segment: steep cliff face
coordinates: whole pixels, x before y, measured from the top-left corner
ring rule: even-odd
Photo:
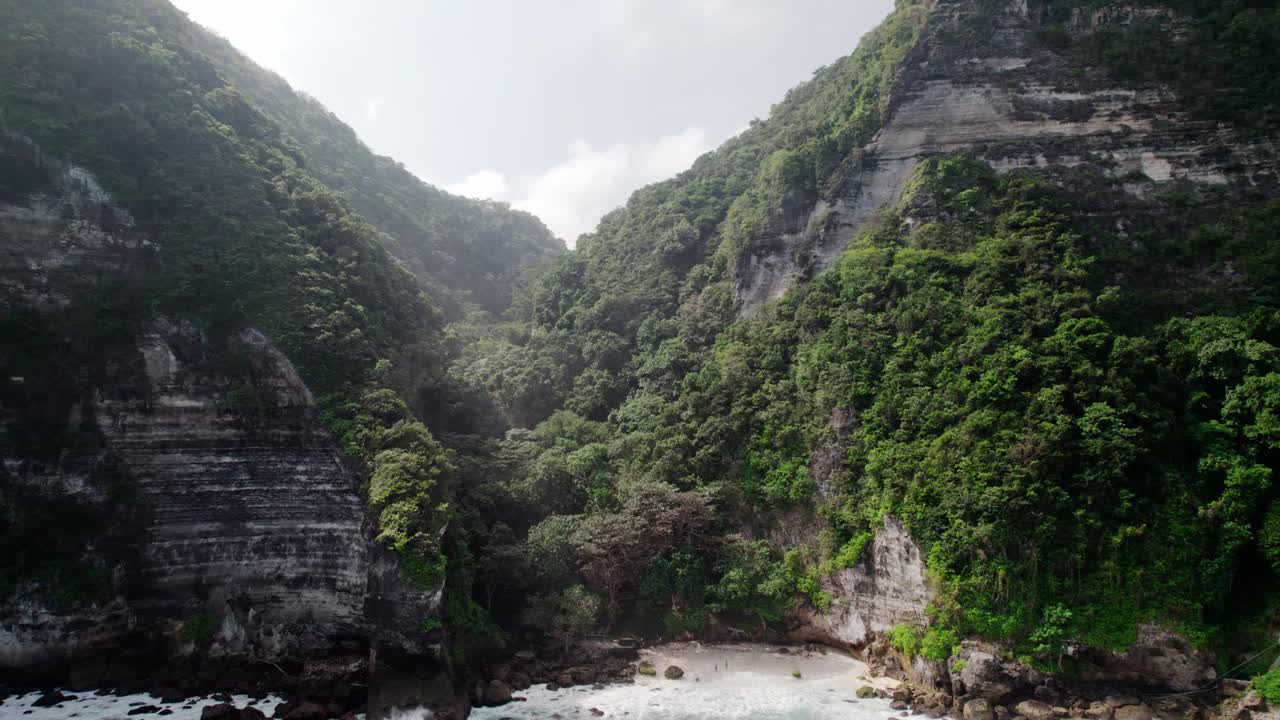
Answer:
[[[825,612],[811,606],[801,607],[793,618],[792,637],[803,640],[814,640],[842,647],[861,648],[870,640],[898,625],[925,623],[925,611],[933,597],[926,581],[926,567],[919,548],[896,518],[888,517],[864,552],[863,560],[854,567],[835,571],[823,580],[823,588],[832,598],[831,608]]]
[[[737,296],[741,315],[750,315],[803,279],[832,266],[854,236],[875,223],[880,211],[900,200],[921,158],[965,151],[1002,172],[1020,169],[1064,169],[1082,166],[1101,168],[1106,177],[1124,179],[1127,191],[1138,196],[1187,183],[1197,186],[1247,185],[1274,179],[1275,161],[1269,142],[1250,139],[1226,125],[1194,117],[1172,87],[1143,82],[1114,82],[1099,67],[1082,73],[1065,54],[1036,39],[1049,20],[1048,12],[1023,0],[994,4],[940,0],[933,6],[925,33],[903,67],[884,124],[871,142],[855,150],[843,163],[853,170],[812,204],[781,212],[773,230],[761,237],[739,265]],[[1093,10],[1076,9],[1067,27],[1078,36],[1140,23],[1161,27],[1176,38],[1186,21],[1170,9],[1136,4],[1118,4]]]
[[[241,391],[257,395],[252,414],[227,407],[228,385],[224,378],[196,371],[192,365],[211,345],[193,326],[160,320],[137,337],[142,376],[132,385],[146,388],[141,393],[113,397],[109,389],[91,409],[106,446],[121,456],[146,519],[136,562],[130,569],[129,590],[131,604],[139,613],[181,617],[202,610],[229,619],[215,638],[217,653],[260,652],[273,656],[310,654],[330,644],[334,636],[359,634],[369,555],[363,507],[355,476],[344,467],[336,443],[318,426],[312,399],[290,364],[258,331],[244,330],[231,338],[232,351],[249,362],[251,383]]]
[[[33,142],[11,131],[0,129],[0,149],[6,162],[18,169],[20,181],[0,192],[0,287],[6,307],[18,304],[67,304],[67,276],[90,278],[118,277],[137,265],[141,254],[152,246],[137,230],[132,215],[112,202],[88,169],[47,158]]]
[[[440,587],[419,589],[402,579],[398,561],[373,540],[358,477],[321,423],[312,395],[288,359],[260,332],[249,327],[213,339],[189,321],[159,317],[131,330],[129,336],[102,348],[93,364],[71,364],[76,373],[62,389],[48,377],[7,376],[0,414],[6,425],[3,445],[4,511],[24,543],[73,532],[65,527],[38,527],[32,498],[56,508],[76,507],[98,524],[81,546],[60,549],[67,558],[103,580],[84,597],[64,598],[65,577],[29,571],[0,598],[0,670],[22,677],[72,680],[83,685],[135,682],[172,660],[288,663],[309,680],[367,674],[371,649],[392,648],[397,659],[413,658],[423,673],[440,675],[438,636],[423,631],[423,622],[438,615]],[[29,141],[9,134],[2,149],[8,158],[32,164],[32,186],[0,199],[0,307],[14,313],[76,313],[84,292],[107,283],[139,283],[149,252],[164,252],[142,237],[129,214],[113,202],[86,170],[45,157]],[[48,433],[72,432],[88,440],[43,457],[21,442],[35,415],[48,416]],[[21,347],[5,351],[4,364],[18,363]],[[219,683],[215,671],[204,680]]]

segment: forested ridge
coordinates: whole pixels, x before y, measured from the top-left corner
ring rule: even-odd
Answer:
[[[564,249],[537,219],[504,206],[453,197],[424,184],[391,160],[373,155],[335,116],[255,65],[163,1],[0,3],[4,24],[0,55],[0,128],[5,134],[0,200],[39,207],[69,163],[87,170],[130,218],[123,230],[146,239],[127,272],[83,272],[72,264],[51,269],[48,283],[68,300],[42,306],[9,299],[0,321],[6,416],[5,454],[29,462],[65,464],[101,451],[98,437],[68,420],[71,406],[104,383],[108,370],[131,353],[135,334],[157,318],[193,323],[214,348],[199,367],[227,384],[225,407],[250,425],[266,410],[230,337],[248,327],[260,329],[289,357],[315,396],[324,418],[364,474],[381,541],[396,550],[420,582],[438,582],[443,566],[438,537],[448,518],[450,455],[420,418],[450,416],[467,391],[450,382],[446,368],[456,351],[444,328],[451,318],[504,311],[516,277]],[[18,485],[6,477],[3,585],[38,574],[55,587],[80,586],[75,544],[57,541],[58,532],[81,540],[84,513],[68,498],[61,513],[19,500]],[[21,267],[24,238],[17,237],[12,268]]]
[[[523,623],[568,633],[594,624],[575,612],[585,591],[599,598],[595,623],[666,636],[735,624],[754,633],[773,622],[780,630],[796,602],[828,607],[823,578],[856,563],[887,515],[901,520],[924,551],[937,597],[926,625],[895,629],[895,645],[943,661],[966,636],[996,640],[1044,666],[1059,668],[1069,643],[1119,650],[1134,642],[1140,622],[1157,621],[1218,652],[1224,665],[1262,646],[1274,631],[1280,519],[1274,476],[1280,442],[1274,188],[1155,191],[1137,203],[1102,168],[1001,173],[964,154],[934,157],[917,168],[904,199],[854,239],[835,265],[748,319],[739,319],[734,290],[746,252],[775,218],[856,173],[854,149],[870,140],[892,108],[904,67],[928,26],[932,3],[903,2],[851,55],[819,70],[751,127],[674,179],[643,188],[516,300],[510,323],[475,330],[464,373],[489,389],[515,426],[498,451],[509,478],[499,491],[471,500],[493,510],[465,517],[458,532],[478,557],[504,560],[485,584],[528,593]],[[1178,39],[1154,22],[1073,34],[1067,22],[1109,3],[1031,2],[1040,23],[1032,41],[1061,55],[1075,74],[1169,85],[1187,97],[1194,117],[1233,124],[1246,134],[1273,134],[1277,97],[1273,71],[1280,11],[1270,2],[1146,3],[1184,19]],[[932,42],[986,42],[982,12],[952,36],[934,34]],[[770,528],[813,531],[813,541],[783,548],[769,542]],[[1090,218],[1119,216],[1134,230],[1120,231]],[[518,607],[489,606],[519,624]],[[1239,673],[1262,672],[1270,655]]]
[[[72,396],[94,386],[102,359],[155,317],[187,318],[214,339],[258,327],[293,361],[361,475],[380,539],[424,587],[444,580],[444,614],[423,620],[463,668],[548,634],[564,645],[595,629],[660,637],[734,631],[761,637],[784,630],[797,607],[829,610],[828,577],[857,565],[888,517],[900,521],[924,553],[935,598],[925,621],[894,628],[890,640],[905,653],[945,661],[965,637],[992,639],[1042,668],[1071,672],[1069,646],[1122,650],[1135,640],[1139,623],[1155,621],[1218,653],[1223,670],[1262,648],[1277,629],[1280,570],[1280,297],[1277,180],[1197,185],[1118,176],[1097,163],[998,169],[968,152],[933,153],[915,167],[903,196],[854,234],[831,268],[820,271],[810,242],[793,248],[801,282],[753,314],[743,312],[739,293],[749,259],[784,221],[863,172],[863,151],[892,115],[923,44],[987,43],[1000,2],[906,0],[848,56],[820,69],[747,129],[676,177],[641,189],[567,253],[531,215],[438,192],[361,145],[349,128],[159,0],[26,3],[0,0],[0,128],[34,143],[7,143],[0,202],[40,192],[63,160],[88,168],[154,244],[137,276],[66,279],[73,300],[63,308],[19,308],[0,319],[0,378],[26,378],[5,386],[6,451],[52,462],[95,442],[62,425]],[[1162,0],[1136,4],[1177,23],[1140,22],[1079,32],[1080,17],[1116,4],[1089,0],[1031,0],[1036,47],[1054,55],[1066,76],[1172,88],[1195,118],[1267,144],[1277,128],[1280,7],[1272,0]],[[43,508],[1,535],[0,586],[45,571],[65,545],[31,543],[46,526]],[[250,420],[263,410],[233,353],[211,356],[208,370],[228,376],[227,407]],[[976,8],[963,26],[939,28],[935,14],[950,4]],[[1237,671],[1246,678],[1264,672],[1274,652]]]

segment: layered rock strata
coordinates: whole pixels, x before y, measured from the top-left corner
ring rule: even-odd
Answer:
[[[214,339],[183,319],[158,318],[146,323],[80,371],[74,388],[48,389],[38,409],[93,442],[52,460],[27,457],[19,445],[0,438],[4,463],[0,478],[13,495],[82,506],[105,521],[76,560],[107,575],[109,590],[90,601],[65,606],[52,601],[47,581],[33,578],[0,600],[0,672],[11,678],[99,687],[155,681],[223,686],[289,688],[336,679],[368,678],[371,659],[389,671],[409,664],[431,682],[444,675],[438,656],[438,637],[423,631],[423,622],[439,613],[440,589],[417,589],[402,580],[397,561],[372,541],[358,476],[347,466],[338,444],[320,423],[313,398],[291,363],[263,334],[249,327]],[[152,247],[126,211],[115,205],[86,171],[41,156],[39,149],[17,136],[4,135],[0,151],[31,169],[30,191],[0,198],[0,307],[39,313],[66,307],[87,287],[137,282]],[[0,418],[8,427],[23,422],[33,407],[7,407],[0,398]],[[31,397],[13,390],[45,379],[10,377],[4,398]],[[116,484],[102,481],[100,469],[108,458],[121,476]],[[336,700],[342,706],[363,702],[348,689]],[[18,499],[5,512],[23,512]]]
[[[1245,138],[1230,128],[1193,117],[1173,90],[1159,85],[1112,83],[1101,70],[1074,74],[1067,58],[1034,39],[1046,18],[1022,0],[1012,0],[996,10],[966,0],[936,0],[920,43],[911,53],[892,97],[883,127],[869,144],[854,151],[841,166],[854,169],[834,185],[837,190],[781,215],[739,262],[737,298],[741,313],[748,316],[809,275],[831,267],[854,236],[876,222],[880,211],[900,201],[917,164],[929,156],[967,151],[1002,172],[1026,169],[1049,171],[1086,166],[1097,168],[1107,177],[1122,180],[1126,190],[1138,196],[1178,182],[1207,187],[1242,186],[1275,179],[1276,162],[1267,142]],[[1176,38],[1182,21],[1169,11],[1135,5],[1110,7],[1074,14],[1069,31],[1078,34],[1139,22],[1162,24]]]

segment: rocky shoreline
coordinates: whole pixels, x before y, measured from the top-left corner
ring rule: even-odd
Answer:
[[[1213,678],[1192,690],[1176,689],[1145,683],[1108,681],[1095,675],[1083,678],[1043,673],[987,643],[965,642],[957,654],[944,663],[917,657],[908,659],[881,637],[866,646],[861,654],[875,672],[905,681],[890,695],[894,709],[939,718],[946,716],[968,720],[1056,720],[1063,717],[1075,720],[1256,720],[1280,718],[1280,713],[1271,713],[1263,697],[1251,690],[1248,681]],[[1169,662],[1178,662],[1178,657],[1170,653]]]
[[[987,720],[1280,720],[1246,681],[1223,680],[1194,691],[1171,691],[1134,683],[1112,682],[1094,677],[1085,680],[1043,673],[985,643],[967,643],[946,663],[904,656],[882,636],[848,654],[866,663],[867,675],[859,678],[858,697],[881,697],[902,715]],[[90,694],[147,695],[156,699],[137,705],[130,714],[143,717],[172,715],[174,710],[202,702],[201,720],[319,720],[356,717],[370,709],[369,659],[356,655],[309,661],[257,662],[245,658],[191,659],[140,672],[101,688],[74,682],[78,673],[70,672],[65,683],[42,682],[33,677],[0,688],[0,699],[41,693],[32,707],[47,707]],[[674,680],[684,673],[677,665],[656,667],[641,655],[651,649],[636,639],[622,639],[578,642],[566,656],[522,650],[487,665],[455,686],[453,703],[425,702],[441,720],[464,719],[473,707],[493,707],[523,700],[519,693],[544,684],[549,691],[585,686],[597,689],[636,682],[637,676],[676,670]],[[845,652],[815,643],[771,645],[761,652],[802,655]],[[230,701],[234,694],[254,701],[237,708]],[[405,706],[415,704],[410,692]],[[81,671],[79,677],[97,676]]]
[[[143,704],[156,707],[151,713],[134,712],[139,716],[165,716],[193,701],[214,700],[226,705],[232,696],[240,696],[259,704],[271,698],[284,699],[271,705],[271,711],[263,715],[284,720],[319,720],[352,716],[366,712],[369,700],[368,665],[367,656],[349,656],[304,661],[285,659],[269,662],[240,657],[214,658],[188,658],[153,667],[141,664],[126,670],[117,661],[104,673],[101,667],[73,667],[56,672],[52,669],[7,679],[7,684],[0,684],[0,700],[39,693],[36,707],[51,707],[85,695],[145,696],[154,699]],[[234,720],[235,715],[216,716]]]

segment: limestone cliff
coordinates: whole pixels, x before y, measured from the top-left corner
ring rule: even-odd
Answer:
[[[919,548],[896,519],[889,516],[864,553],[863,561],[851,568],[837,570],[824,580],[823,588],[832,598],[832,607],[824,613],[810,606],[802,607],[793,620],[795,624],[792,634],[796,639],[818,641],[837,646],[860,648],[876,637],[901,624],[920,624],[926,622],[925,611],[933,597],[926,580],[926,567]]]
[[[1155,84],[1112,82],[1102,71],[1074,72],[1069,58],[1035,39],[1048,14],[1026,0],[991,4],[960,0],[938,0],[932,4],[926,30],[908,58],[895,87],[884,124],[871,142],[855,150],[840,167],[846,168],[812,204],[778,213],[769,231],[762,235],[739,263],[737,297],[741,314],[749,315],[803,279],[832,266],[854,236],[875,222],[881,210],[901,199],[918,161],[932,155],[967,152],[1002,172],[1026,167],[1050,171],[1085,166],[1101,168],[1108,177],[1124,179],[1126,190],[1137,197],[1162,187],[1249,185],[1275,176],[1275,162],[1268,143],[1248,138],[1229,127],[1194,117],[1172,88]],[[1132,3],[1073,13],[1068,30],[1077,35],[1138,22],[1161,24],[1176,38],[1182,20],[1172,10]]]
[[[36,574],[9,588],[0,601],[0,669],[7,675],[90,686],[192,681],[173,668],[183,667],[209,685],[243,686],[254,661],[270,669],[257,680],[278,686],[366,676],[372,649],[392,648],[392,659],[410,657],[428,673],[438,673],[438,638],[422,630],[422,623],[438,613],[440,588],[417,589],[401,582],[398,563],[372,540],[359,478],[321,423],[311,394],[290,362],[260,331],[244,327],[213,338],[186,319],[157,317],[106,346],[89,366],[75,365],[72,376],[8,377],[0,409],[7,430],[1,447],[4,515],[37,537],[26,498],[35,497],[55,507],[77,507],[103,523],[69,559],[106,580],[86,597],[62,600],[59,578]],[[7,135],[1,148],[8,159],[28,163],[36,179],[27,192],[0,198],[0,307],[9,312],[74,314],[88,289],[141,283],[149,253],[165,251],[141,236],[128,212],[114,204],[86,170],[48,158],[19,136]],[[35,416],[46,416],[50,426],[86,439],[44,458],[18,440]],[[348,693],[336,698],[339,704],[359,702]]]

